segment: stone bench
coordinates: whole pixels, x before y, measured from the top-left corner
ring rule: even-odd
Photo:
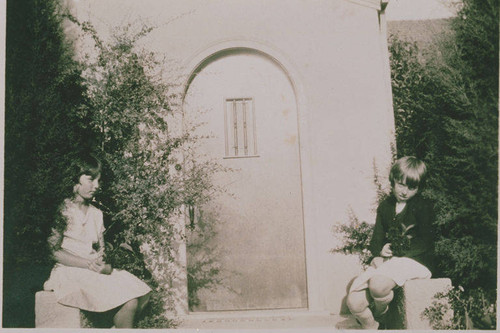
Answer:
[[[394,300],[390,308],[387,318],[387,328],[392,329],[433,330],[427,318],[421,317],[425,309],[432,305],[436,293],[441,292],[446,292],[451,286],[451,280],[447,278],[440,278],[438,279],[417,279],[406,282],[403,288],[396,290]],[[453,318],[453,313],[451,310],[445,314],[444,318]]]
[[[407,281],[403,288],[397,289],[387,317],[387,328],[394,329],[433,330],[428,320],[422,317],[423,311],[433,303],[435,294],[439,292],[446,292],[451,286],[451,280],[446,278],[438,279],[423,279]],[[66,306],[57,303],[54,293],[50,291],[38,291],[35,296],[35,328],[79,328],[86,327],[85,321],[79,309]],[[453,313],[451,311],[444,316],[452,317]]]
[[[40,291],[35,294],[35,328],[79,328],[84,327],[82,315],[79,309],[62,305],[57,302],[53,291]]]

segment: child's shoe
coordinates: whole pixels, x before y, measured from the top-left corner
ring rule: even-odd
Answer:
[[[379,328],[379,323],[376,321],[374,321],[371,325],[365,326],[362,325],[362,329],[373,330],[378,330]]]
[[[380,324],[376,321],[371,322],[373,323],[367,323],[363,325],[359,319],[356,319],[357,323],[361,326],[362,329],[372,330],[376,330],[380,328],[379,325]]]
[[[361,312],[357,313],[351,312],[356,320],[360,325],[362,329],[368,329],[377,330],[379,326],[379,324],[374,318],[372,312],[369,308],[367,308]]]

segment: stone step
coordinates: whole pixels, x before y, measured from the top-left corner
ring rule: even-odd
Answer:
[[[290,311],[276,310],[266,311],[241,311],[219,312],[206,312],[194,313],[176,318],[180,324],[178,329],[190,332],[199,329],[226,329],[230,328],[247,329],[278,329],[301,328],[330,331],[335,328],[340,329],[358,328],[359,326],[351,316],[334,315],[326,313],[312,312],[305,310]],[[50,291],[38,291],[35,296],[36,301],[35,312],[35,328],[80,328],[85,326],[79,309],[66,306],[57,303],[54,293]]]
[[[261,311],[202,312],[194,312],[179,318],[180,322],[179,329],[274,329],[295,329],[304,328],[318,330],[324,330],[330,332],[334,329],[355,329],[360,327],[351,315],[337,315],[324,312],[316,312],[304,310],[291,311],[283,310],[263,310]]]

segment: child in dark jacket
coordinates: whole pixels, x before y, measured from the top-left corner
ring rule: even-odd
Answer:
[[[375,257],[372,261],[370,267],[353,281],[347,297],[347,304],[351,312],[365,329],[377,329],[379,324],[376,320],[383,316],[387,312],[389,304],[394,296],[393,289],[404,285],[406,281],[413,279],[425,279],[431,277],[435,237],[433,230],[434,213],[432,204],[427,200],[421,197],[419,193],[425,181],[427,170],[425,164],[415,157],[409,156],[400,159],[392,166],[389,177],[392,188],[392,194],[378,205],[375,227],[369,249]]]

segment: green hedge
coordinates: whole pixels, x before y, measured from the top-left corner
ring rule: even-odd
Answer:
[[[454,284],[463,286],[466,291],[479,288],[486,290],[491,302],[496,298],[497,256],[498,116],[498,1],[465,0],[457,17],[451,20],[451,33],[441,36],[431,48],[420,51],[416,44],[409,43],[392,36],[390,42],[393,97],[395,114],[398,156],[414,155],[426,161],[431,171],[427,189],[424,194],[436,201],[437,215],[436,223],[441,236],[436,247],[436,253],[440,260],[441,274],[451,278]]]
[[[76,115],[75,109],[84,101],[79,66],[73,59],[71,43],[65,38],[61,23],[59,1],[16,0],[7,2],[6,84],[5,141],[4,234],[3,327],[32,327],[34,323],[34,291],[41,289],[43,281],[47,278],[51,264],[46,239],[58,205],[67,194],[67,178],[64,171],[72,155],[86,148],[92,137],[84,125],[85,121]]]

